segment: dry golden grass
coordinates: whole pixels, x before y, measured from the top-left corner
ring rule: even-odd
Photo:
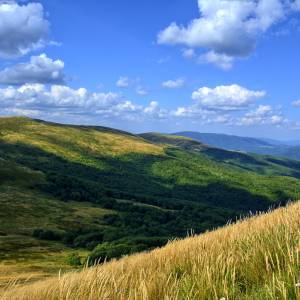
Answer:
[[[78,273],[68,274],[22,287],[12,286],[7,287],[0,297],[3,300],[36,300],[41,299],[54,300],[63,299],[116,300],[141,299],[145,300],[176,299],[247,299],[252,300],[283,299],[287,300],[300,299],[300,255],[299,241],[300,233],[300,202],[265,215],[257,216],[198,237],[193,237],[180,241],[175,241],[163,248],[125,258],[96,267],[84,270]]]

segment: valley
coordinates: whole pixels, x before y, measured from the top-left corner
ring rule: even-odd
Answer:
[[[0,279],[2,285],[15,278],[16,272],[21,274],[20,281],[30,275],[33,280],[55,274],[60,271],[70,271],[103,258],[112,259],[162,246],[174,238],[183,238],[191,233],[198,234],[222,226],[230,220],[234,220],[250,212],[263,211],[280,206],[300,198],[300,162],[268,156],[253,155],[214,148],[188,138],[153,133],[138,135],[103,127],[74,126],[57,124],[25,118],[0,118],[0,248],[1,260],[0,267],[4,275]]]

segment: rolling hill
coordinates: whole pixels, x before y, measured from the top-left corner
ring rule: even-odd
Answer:
[[[173,135],[188,137],[211,146],[228,150],[237,151],[267,155],[279,156],[293,159],[300,160],[300,142],[298,141],[283,142],[270,139],[264,139],[244,137],[222,134],[207,133],[191,132],[178,132]]]
[[[22,287],[13,285],[0,292],[0,300],[13,300],[100,299],[146,299],[150,300],[165,299],[215,299],[242,300],[246,299],[265,300],[296,300],[300,298],[299,280],[300,276],[299,257],[300,204],[297,203],[286,208],[282,208],[268,214],[250,218],[234,225],[230,225],[218,230],[183,240],[170,242],[167,246],[153,251],[124,258],[85,270],[79,273],[68,274]]]
[[[180,148],[183,150],[199,154],[215,162],[222,163],[223,167],[225,165],[230,166],[230,168],[241,170],[252,171],[262,175],[279,175],[300,178],[299,167],[300,169],[300,162],[295,160],[264,155],[257,155],[253,154],[227,150],[220,148],[216,148],[212,146],[209,146],[198,141],[188,137],[155,133],[147,133],[139,135],[148,140],[156,144],[167,145],[172,145]]]
[[[0,284],[12,280],[17,273],[24,280],[28,274],[34,279],[53,274],[59,269],[68,270],[79,267],[89,255],[91,263],[105,257],[109,259],[165,245],[169,239],[186,236],[191,230],[197,234],[223,225],[239,216],[251,211],[266,210],[271,206],[278,206],[300,198],[300,165],[297,161],[252,155],[209,147],[191,139],[167,135],[151,134],[140,136],[104,127],[63,125],[25,118],[0,118],[0,258]]]

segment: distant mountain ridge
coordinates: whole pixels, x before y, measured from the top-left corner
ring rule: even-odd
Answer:
[[[227,150],[240,151],[244,152],[285,157],[300,160],[300,141],[290,141],[284,142],[271,139],[244,137],[223,134],[209,133],[203,133],[187,131],[182,132],[177,132],[173,134],[177,136],[182,136],[186,137],[191,138],[200,142],[214,147],[221,148]]]

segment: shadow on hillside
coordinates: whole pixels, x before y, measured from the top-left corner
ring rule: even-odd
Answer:
[[[259,167],[263,167],[268,166],[268,164],[262,161],[260,161],[251,156],[244,153],[233,151],[227,151],[222,149],[214,148],[208,148],[203,151],[203,153],[204,153],[208,156],[216,160],[224,162],[225,161],[234,159],[239,161],[240,163],[249,164]]]
[[[271,164],[275,164],[279,166],[289,168],[290,172],[289,176],[297,178],[300,178],[300,162],[286,159],[283,160],[275,157],[268,156],[264,157],[265,162],[245,153],[243,153],[232,151],[233,152],[220,149],[214,148],[208,148],[201,151],[209,157],[220,162],[226,163],[228,159],[231,164],[241,169],[249,171],[257,171],[262,174],[266,174],[266,170],[269,168],[273,168]],[[282,174],[279,170],[276,175],[287,176],[286,174]]]
[[[300,165],[300,161],[294,160],[282,159],[274,157],[268,157],[265,159],[271,163],[272,163],[285,167],[294,169],[299,170],[299,172],[297,171],[295,171],[293,175],[295,175],[294,177],[300,178]]]
[[[8,160],[12,160],[23,166],[36,170],[44,172],[46,175],[55,174],[83,180],[96,188],[105,191],[116,191],[125,193],[133,199],[138,199],[138,201],[148,203],[148,199],[155,199],[158,204],[167,203],[173,204],[178,201],[191,202],[195,202],[218,207],[241,211],[258,210],[267,210],[273,203],[267,197],[251,193],[244,189],[231,186],[223,182],[210,178],[207,185],[183,185],[176,182],[176,178],[178,170],[173,163],[177,160],[166,156],[133,154],[115,157],[115,158],[98,155],[93,155],[93,160],[106,167],[99,169],[79,163],[72,162],[37,148],[22,144],[11,144],[0,142],[0,156]],[[166,170],[166,174],[172,174],[168,178],[161,176],[156,176],[151,172],[154,163],[159,164],[168,161],[168,166],[161,164]],[[280,200],[283,204],[288,200],[288,196],[280,192]],[[185,176],[184,171],[182,176]]]

